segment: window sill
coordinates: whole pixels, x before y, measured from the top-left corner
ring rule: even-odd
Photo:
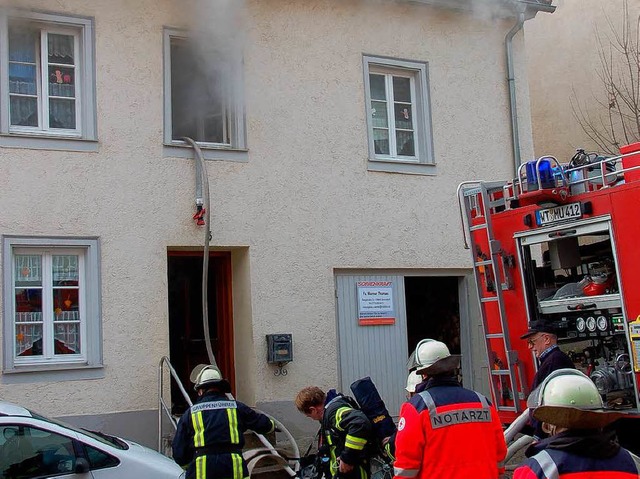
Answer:
[[[212,147],[204,145],[199,145],[205,160],[217,160],[241,162],[248,162],[248,149],[242,149],[218,147]],[[193,149],[191,146],[184,144],[167,144],[165,143],[163,147],[163,155],[166,159],[167,157],[180,158],[193,158],[194,154]]]
[[[85,152],[98,152],[99,144],[97,140],[90,140],[78,138],[26,135],[28,134],[4,134],[0,135],[0,147],[13,148],[66,151]]]
[[[405,162],[394,160],[389,160],[371,159],[368,160],[368,171],[407,174],[433,176],[437,174],[437,168],[435,164],[431,163],[432,164],[409,162]]]
[[[74,364],[70,363],[68,364],[34,365],[24,366],[17,366],[9,370],[4,370],[0,380],[4,384],[19,384],[50,381],[66,381],[79,380],[100,379],[105,377],[103,365],[98,365]]]

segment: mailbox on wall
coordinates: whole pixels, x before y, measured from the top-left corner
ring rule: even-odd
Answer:
[[[293,361],[292,334],[268,334],[266,337],[268,345],[268,354],[267,363],[287,363]]]

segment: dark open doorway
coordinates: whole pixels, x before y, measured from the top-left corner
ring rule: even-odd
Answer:
[[[420,340],[429,338],[444,342],[449,348],[452,354],[460,354],[460,312],[458,290],[458,277],[429,277],[405,276],[405,287],[408,345],[408,351],[413,351]]]
[[[170,359],[184,386],[194,399],[195,395],[189,381],[190,372],[197,364],[209,364],[202,322],[202,276],[203,254],[199,252],[168,251],[168,299],[170,342]],[[209,261],[208,298],[208,312],[209,328],[213,352],[218,366],[224,377],[228,379],[235,393],[231,285],[231,257],[229,252],[211,252]],[[181,414],[188,406],[176,385],[172,383],[172,413]]]

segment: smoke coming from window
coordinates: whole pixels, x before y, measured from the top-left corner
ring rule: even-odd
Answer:
[[[172,38],[171,47],[172,121],[173,129],[172,134],[173,140],[188,136],[198,141],[219,144],[232,144],[232,123],[239,100],[238,95],[240,91],[242,55],[245,41],[244,2],[240,0],[193,0],[186,3],[188,30],[184,38]]]

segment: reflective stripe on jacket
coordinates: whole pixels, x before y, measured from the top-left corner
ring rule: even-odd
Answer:
[[[404,403],[401,409],[395,445],[395,457],[394,470],[396,479],[405,478],[431,479],[435,478],[458,479],[497,479],[504,471],[503,462],[507,450],[500,421],[495,408],[491,406],[485,397],[473,391],[462,388],[454,378],[431,378],[426,390],[417,394],[408,402]]]
[[[230,400],[223,394],[204,394],[181,418],[172,443],[173,457],[176,462],[187,469],[186,478],[205,479],[244,479],[249,477],[247,468],[242,456],[242,449],[244,445],[244,433],[248,428],[264,435],[274,430],[274,424],[268,417],[253,410],[241,402]]]
[[[581,456],[563,451],[551,449],[542,450],[530,458],[521,466],[515,470],[513,479],[636,479],[640,477],[640,458],[621,448],[617,454],[610,458],[594,458]]]
[[[364,479],[368,477],[367,455],[369,442],[371,438],[372,428],[370,421],[362,411],[351,406],[348,401],[340,395],[331,400],[326,404],[322,422],[322,431],[330,450],[330,469],[333,476],[337,476],[338,464],[338,459],[356,467],[349,475],[343,475],[339,477]]]

